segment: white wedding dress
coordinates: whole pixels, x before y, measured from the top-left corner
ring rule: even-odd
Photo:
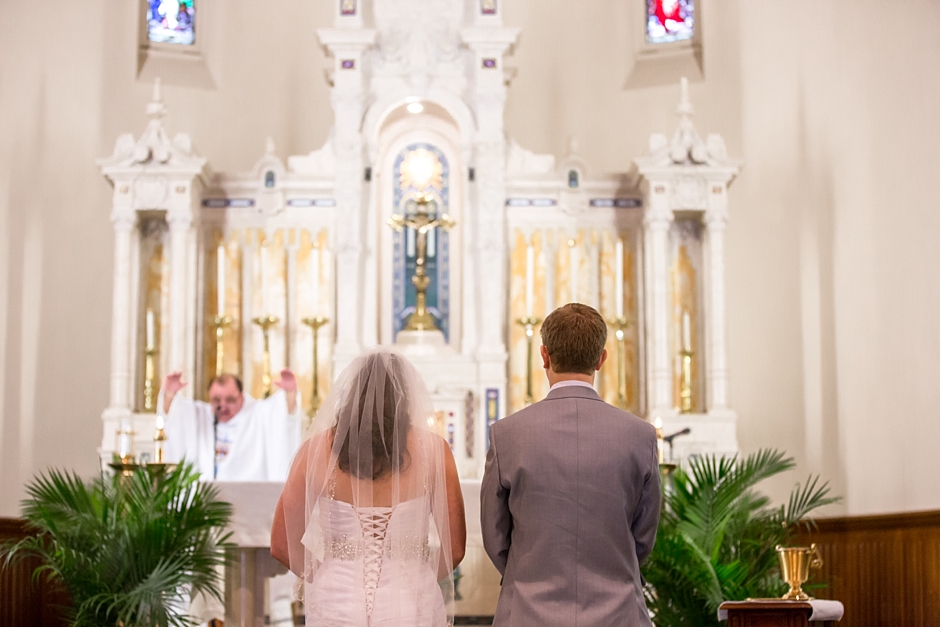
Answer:
[[[448,624],[448,617],[435,569],[430,563],[431,531],[429,499],[424,497],[403,501],[392,507],[355,507],[349,503],[322,496],[318,503],[319,516],[311,518],[310,524],[304,541],[314,553],[320,555],[322,560],[305,589],[308,627],[443,627]]]

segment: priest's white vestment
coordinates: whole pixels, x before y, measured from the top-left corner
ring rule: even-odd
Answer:
[[[205,480],[234,481],[285,481],[294,455],[299,446],[301,437],[300,398],[295,415],[289,414],[285,392],[281,390],[264,400],[255,400],[245,393],[242,409],[229,421],[235,425],[228,454],[220,460],[216,471],[216,424],[211,405],[201,401],[195,401],[178,394],[174,397],[165,418],[167,462],[177,463],[184,458],[194,464]]]

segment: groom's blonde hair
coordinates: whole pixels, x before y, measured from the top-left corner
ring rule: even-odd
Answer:
[[[593,374],[604,350],[607,337],[607,326],[601,315],[592,307],[578,303],[570,303],[556,309],[546,317],[541,327],[540,333],[542,341],[548,352],[553,372],[568,373]]]

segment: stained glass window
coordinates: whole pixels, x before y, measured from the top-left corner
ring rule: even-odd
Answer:
[[[190,45],[195,44],[195,30],[194,21],[195,15],[194,0],[148,0],[147,22],[148,28],[148,37],[151,42]]]
[[[673,42],[691,39],[694,32],[694,0],[645,0],[647,5],[646,37],[648,42],[654,44]]]

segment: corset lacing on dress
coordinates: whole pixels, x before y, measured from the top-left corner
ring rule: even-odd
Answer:
[[[370,507],[357,512],[362,531],[363,578],[366,597],[366,607],[367,621],[371,624],[375,595],[381,574],[386,532],[394,508],[388,507]]]

